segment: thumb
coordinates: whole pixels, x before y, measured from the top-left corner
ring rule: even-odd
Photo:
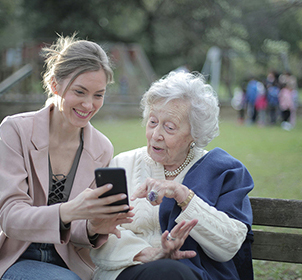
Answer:
[[[188,259],[193,258],[197,255],[195,251],[189,250],[191,251],[187,250],[189,251],[179,251],[180,254],[179,254],[178,258],[181,259]]]
[[[121,233],[117,228],[114,228],[113,232],[112,230],[112,234],[116,235],[117,238],[121,238]]]

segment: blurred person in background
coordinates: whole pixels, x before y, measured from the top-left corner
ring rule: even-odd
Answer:
[[[280,90],[279,85],[277,79],[275,79],[272,83],[267,85],[267,99],[268,105],[269,121],[271,125],[275,125],[276,124],[279,111],[279,94]]]
[[[283,129],[288,131],[292,129],[295,125],[296,119],[296,115],[298,94],[296,89],[295,88],[295,84],[292,80],[288,79],[284,87],[280,90],[279,95],[279,109],[280,107],[282,121],[281,126]]]
[[[256,100],[258,96],[258,82],[253,76],[249,81],[246,88],[246,96],[247,116],[247,123],[248,125],[253,124],[255,124],[257,117],[257,111],[255,106]]]
[[[266,90],[264,84],[260,82],[258,82],[257,87],[258,94],[255,102],[255,108],[257,112],[258,116],[258,125],[262,127],[266,125],[266,118],[267,102],[268,104],[267,99]]]

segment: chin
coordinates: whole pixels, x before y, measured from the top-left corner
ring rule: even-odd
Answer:
[[[150,156],[154,161],[163,165],[164,163],[163,159],[162,158],[155,155],[150,154]]]
[[[75,121],[72,123],[74,127],[79,128],[83,128],[88,124],[89,120],[84,120],[86,121],[82,121],[78,122],[80,121]]]

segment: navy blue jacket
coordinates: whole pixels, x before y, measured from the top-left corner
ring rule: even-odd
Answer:
[[[184,178],[183,184],[194,191],[196,195],[218,210],[222,211],[230,217],[238,220],[247,225],[248,229],[247,239],[235,257],[231,260],[227,262],[217,262],[207,256],[197,242],[189,236],[180,250],[193,250],[197,252],[196,258],[180,260],[200,274],[203,280],[249,280],[253,279],[253,274],[251,252],[250,246],[253,239],[253,235],[251,230],[252,220],[252,210],[249,199],[247,194],[253,189],[254,184],[251,176],[243,164],[223,150],[218,147],[210,151],[193,165]],[[175,220],[181,211],[175,200],[164,197],[164,199],[160,206],[159,218],[162,231],[170,230],[176,225]]]

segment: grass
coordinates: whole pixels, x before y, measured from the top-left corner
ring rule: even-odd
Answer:
[[[125,151],[146,145],[145,128],[141,124],[141,119],[129,119],[123,120],[109,119],[104,121],[100,119],[92,120],[92,124],[109,138],[112,143],[114,147],[114,154],[116,155],[121,152]]]
[[[279,126],[270,127],[242,126],[238,125],[235,120],[222,118],[220,125],[220,135],[211,142],[207,148],[209,150],[215,147],[220,147],[225,150],[238,159],[245,165],[251,174],[255,182],[255,187],[250,195],[254,196],[293,199],[302,199],[302,119],[299,119],[295,128],[291,131],[282,130]],[[115,154],[146,145],[145,130],[141,123],[141,119],[109,120],[104,120],[98,119],[93,121],[93,125],[107,136],[112,142],[115,148]]]
[[[298,121],[296,128],[291,131],[284,131],[279,126],[269,127],[245,126],[238,126],[234,121],[226,120],[222,120],[220,127],[220,136],[212,141],[208,147],[210,149],[217,146],[224,149],[237,158],[245,165],[250,172],[255,182],[255,187],[250,195],[253,196],[293,199],[302,199],[302,163],[301,159],[302,153],[302,120]]]
[[[302,118],[298,119],[296,127],[290,131],[282,130],[279,126],[269,127],[248,126],[238,125],[235,116],[227,117],[222,116],[220,126],[220,136],[213,140],[207,148],[209,150],[215,147],[219,147],[225,150],[238,159],[245,165],[251,174],[255,183],[255,187],[249,196],[294,199],[302,199]],[[146,145],[145,130],[141,125],[140,119],[108,120],[97,119],[92,122],[94,126],[105,134],[112,142],[115,148],[115,154],[131,149]],[[260,261],[254,261],[255,280],[302,280],[302,265]]]

